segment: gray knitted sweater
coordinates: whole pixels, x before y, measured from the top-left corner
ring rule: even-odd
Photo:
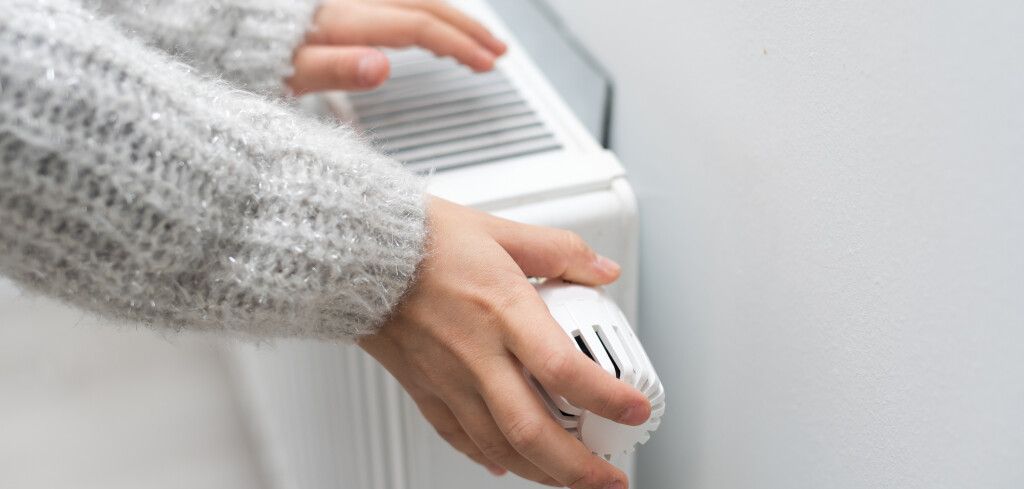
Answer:
[[[236,87],[265,92],[279,91],[292,51],[313,16],[314,3],[284,0],[154,1],[124,9],[127,0],[83,3],[79,0],[5,0],[0,17],[0,272],[27,288],[109,317],[168,328],[223,331],[253,337],[353,338],[374,331],[410,285],[426,239],[423,182],[362,143],[352,131],[299,116],[283,103],[271,101]],[[204,76],[204,72],[227,78],[233,85]]]

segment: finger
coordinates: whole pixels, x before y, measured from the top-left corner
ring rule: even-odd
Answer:
[[[486,458],[477,446],[466,433],[446,404],[438,398],[433,396],[424,396],[412,395],[413,398],[424,417],[435,429],[440,436],[453,447],[484,467],[493,474],[497,476],[505,475],[506,471],[503,467]]]
[[[650,402],[641,392],[611,375],[579,350],[552,317],[543,301],[530,286],[525,286],[516,303],[502,313],[504,317],[521,325],[533,325],[529,327],[506,328],[506,343],[512,352],[543,386],[585,409],[605,418],[629,425],[639,425],[650,417]]]
[[[594,252],[578,234],[568,231],[539,226],[531,226],[505,220],[495,220],[494,236],[527,276],[554,278],[560,277],[573,282],[588,285],[604,285],[612,282],[618,278],[621,272],[620,266],[613,261]]]
[[[464,430],[473,441],[487,459],[494,461],[510,471],[526,479],[536,482],[549,485],[556,484],[554,479],[520,454],[511,445],[496,423],[484,401],[478,397],[464,399],[457,404],[449,404],[452,410]]]
[[[585,446],[559,425],[548,415],[540,400],[528,386],[516,365],[510,364],[508,368],[492,373],[491,381],[481,387],[484,399],[498,425],[514,449],[560,483],[575,489],[604,489],[618,481],[624,489],[629,483],[623,472],[590,452]]]
[[[312,45],[306,45],[297,49],[293,57],[294,74],[286,81],[294,94],[299,94],[327,90],[367,90],[380,85],[388,78],[390,67],[387,57],[379,50],[367,47],[347,47]]]
[[[426,11],[383,5],[352,2],[324,14],[330,17],[318,19],[318,29],[307,37],[307,41],[316,44],[355,45],[375,45],[392,47],[421,46],[440,56],[451,56],[474,70],[483,71],[492,69],[495,61],[495,55],[464,32]]]
[[[438,0],[381,0],[382,3],[410,8],[421,9],[426,11],[466,33],[490,51],[496,56],[504,54],[507,50],[506,44],[498,39],[483,25],[469,16],[445,2]]]
[[[463,453],[496,476],[504,475],[507,471],[502,467],[486,457],[468,435],[445,402],[412,379],[411,368],[404,356],[395,354],[396,350],[389,340],[379,335],[369,335],[360,339],[358,343],[360,347],[369,353],[389,371],[402,386],[414,401],[426,420],[433,426],[439,435],[457,450]]]

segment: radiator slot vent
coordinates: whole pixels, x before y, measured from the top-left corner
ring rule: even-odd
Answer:
[[[359,126],[370,134],[373,142],[379,149],[417,171],[426,172],[558,150],[563,148],[554,134],[500,69],[485,73],[476,73],[448,58],[438,58],[425,50],[415,48],[387,52],[392,64],[392,76],[377,90],[348,96]]]

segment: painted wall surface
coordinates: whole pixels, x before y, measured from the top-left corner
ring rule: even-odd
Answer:
[[[662,427],[640,454],[639,488],[1024,488],[1024,2],[720,0],[712,2],[635,0],[550,0],[570,28],[609,70],[617,83],[612,144],[631,174],[642,209],[641,326],[647,347],[666,385],[669,405]]]

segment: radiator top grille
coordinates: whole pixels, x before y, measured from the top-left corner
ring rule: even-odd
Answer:
[[[562,147],[555,136],[504,73],[499,69],[484,73],[476,73],[448,58],[438,58],[428,51],[420,49],[406,49],[387,52],[392,65],[390,79],[374,91],[348,95],[359,126],[368,132],[379,149],[417,171],[427,172],[557,150]]]

